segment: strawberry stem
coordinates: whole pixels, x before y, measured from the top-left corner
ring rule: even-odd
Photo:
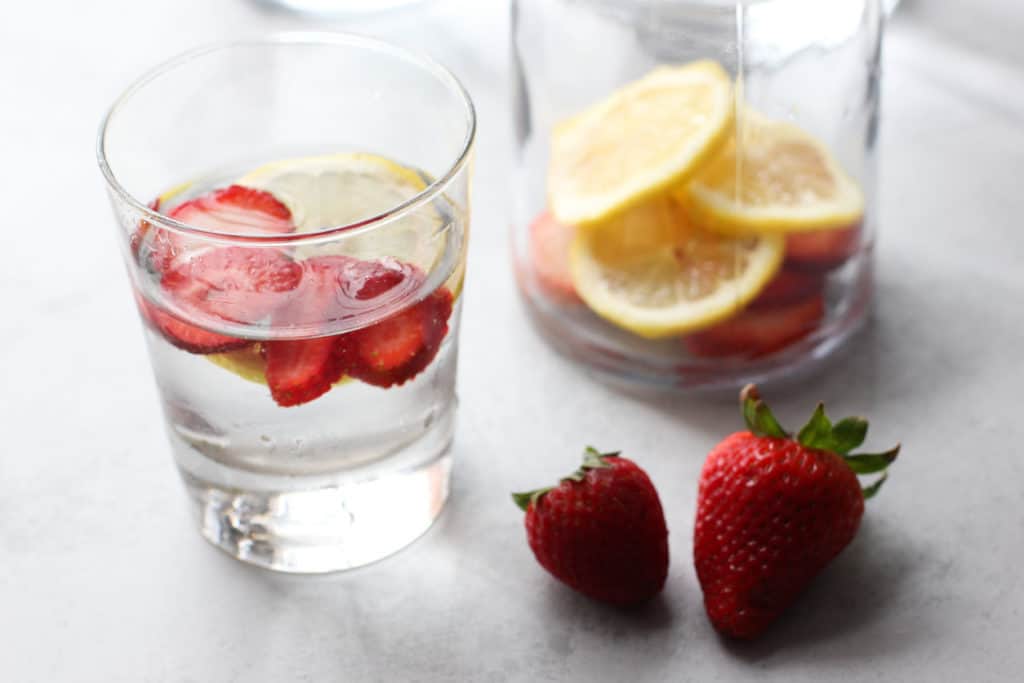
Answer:
[[[818,450],[833,452],[843,458],[854,473],[859,475],[881,473],[881,477],[872,484],[862,489],[865,500],[877,494],[887,477],[887,468],[897,457],[900,451],[900,445],[880,453],[849,453],[862,444],[866,437],[869,423],[863,417],[848,417],[833,424],[827,416],[823,404],[819,403],[807,424],[802,427],[794,439],[801,445]],[[756,435],[783,438],[792,438],[782,428],[760,396],[755,385],[747,385],[740,394],[742,414],[750,431]]]
[[[608,458],[615,458],[620,456],[620,452],[602,453],[593,447],[589,446],[584,450],[582,465],[570,475],[560,480],[562,482],[570,481],[577,482],[583,481],[587,472],[591,470],[612,467],[607,461]],[[524,511],[528,510],[531,504],[536,505],[544,495],[555,487],[547,487],[532,491],[516,493],[512,493],[512,498],[516,505]]]

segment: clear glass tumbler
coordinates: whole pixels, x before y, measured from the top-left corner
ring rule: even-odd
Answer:
[[[537,328],[556,349],[617,384],[678,390],[736,387],[750,381],[769,381],[822,360],[839,347],[866,320],[872,289],[872,252],[876,231],[874,153],[877,129],[883,10],[878,0],[512,0],[512,54],[516,168],[512,233],[518,287]]]
[[[379,41],[338,34],[314,34],[218,45],[189,52],[148,72],[115,102],[101,127],[97,154],[117,219],[118,238],[145,330],[173,453],[204,537],[238,559],[285,572],[324,572],[363,565],[395,552],[426,531],[448,497],[454,417],[457,343],[468,226],[467,188],[476,117],[469,96],[451,73],[425,58]]]

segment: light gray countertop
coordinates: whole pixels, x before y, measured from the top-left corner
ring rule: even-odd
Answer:
[[[0,681],[126,681],[738,681],[1019,680],[1024,666],[1024,399],[1024,233],[1024,54],[1024,5],[1016,1],[908,0],[892,27],[886,49],[877,310],[873,322],[845,355],[812,381],[775,394],[779,413],[795,422],[820,397],[837,413],[866,413],[874,418],[870,444],[905,443],[905,452],[854,543],[771,632],[752,646],[720,642],[706,621],[690,557],[696,478],[706,450],[739,424],[732,400],[631,398],[608,389],[553,354],[532,331],[518,302],[507,257],[508,117],[505,104],[505,12],[502,2],[441,2],[412,14],[349,23],[349,27],[430,49],[464,78],[481,110],[473,230],[461,354],[453,500],[433,530],[406,551],[366,569],[318,578],[279,576],[238,564],[204,542],[192,527],[167,447],[142,337],[115,247],[112,219],[92,155],[100,114],[131,78],[174,52],[223,37],[309,27],[297,19],[259,12],[243,0],[55,0],[5,4],[0,26],[0,198],[0,256]],[[573,466],[581,446],[619,447],[643,463],[660,489],[671,531],[672,567],[664,596],[637,614],[620,614],[579,597],[551,580],[532,558],[508,491],[552,481]]]

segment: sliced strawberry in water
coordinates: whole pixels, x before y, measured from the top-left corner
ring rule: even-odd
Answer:
[[[349,334],[348,344],[341,350],[348,355],[348,374],[367,383],[382,387],[400,385],[413,378],[429,366],[436,355],[448,331],[448,322],[453,306],[452,294],[447,288],[440,288],[419,302],[370,326]]]
[[[265,342],[263,346],[267,363],[266,378],[273,398],[281,406],[295,406],[314,400],[329,390],[331,386],[346,373],[345,354],[338,352],[338,343],[344,335],[302,339],[284,339]],[[321,329],[328,327],[332,321],[347,317],[348,312],[341,290],[338,272],[355,259],[345,256],[322,256],[303,261],[301,283],[288,303],[272,313],[272,328],[283,331],[293,327]]]
[[[282,406],[298,405],[317,398],[342,376],[348,374],[369,383],[385,387],[403,383],[421,372],[433,360],[448,329],[447,322],[452,310],[452,297],[448,289],[440,289],[425,299],[365,328],[328,337],[266,342],[267,378],[273,398]],[[382,310],[392,310],[417,292],[426,277],[416,267],[391,259],[366,261],[347,256],[331,255],[312,258],[302,262],[304,277],[288,304],[273,311],[272,326],[283,331],[290,327],[322,331],[340,321],[357,321],[368,316],[378,316]]]
[[[685,338],[686,348],[695,356],[716,358],[733,356],[742,357],[756,357],[770,354],[804,337],[813,331],[823,319],[825,311],[824,298],[819,294],[799,303],[773,309],[748,309],[728,320]]]
[[[336,336],[310,339],[270,341],[264,344],[266,360],[266,377],[273,399],[283,407],[295,406],[312,401],[327,392],[335,382],[339,380],[345,371],[341,358],[336,352]]]
[[[185,309],[200,316],[211,316],[221,320],[254,325],[267,317],[272,311],[288,302],[303,277],[302,267],[283,253],[275,249],[247,247],[225,247],[207,250],[169,269],[163,276],[161,284],[166,293]]]
[[[848,228],[789,234],[786,241],[786,267],[792,269],[810,271],[825,272],[840,267],[860,249],[860,239],[861,233],[860,224]]]
[[[540,285],[548,295],[567,300],[578,300],[570,269],[570,248],[576,232],[575,228],[559,222],[546,210],[531,223],[529,234],[529,253],[534,272]]]
[[[193,226],[224,233],[241,234],[254,232],[276,234],[290,233],[295,229],[290,210],[269,192],[237,185],[232,185],[226,188],[218,189],[177,206],[169,213],[170,217]]]
[[[169,217],[193,226],[228,234],[256,233],[283,234],[293,232],[295,228],[289,209],[269,192],[237,185],[219,189],[183,203],[168,212]],[[167,229],[157,228],[143,220],[131,238],[132,253],[143,267],[153,273],[162,274],[193,252],[207,246],[201,240],[191,239]],[[149,206],[158,211],[162,201],[158,198]]]
[[[774,277],[750,305],[754,309],[769,309],[781,307],[797,303],[822,292],[825,284],[825,275],[821,273],[808,271],[795,271],[784,269]]]
[[[140,294],[136,293],[136,302],[141,315],[146,322],[169,342],[176,347],[195,354],[221,353],[246,347],[252,342],[209,331],[186,322],[146,301]]]

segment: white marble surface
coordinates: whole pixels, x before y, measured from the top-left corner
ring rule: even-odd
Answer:
[[[477,99],[481,117],[473,239],[463,335],[454,499],[434,529],[407,551],[362,571],[311,579],[273,575],[238,564],[207,545],[192,529],[164,438],[140,330],[115,249],[109,211],[93,158],[93,137],[101,112],[131,78],[169,54],[217,38],[307,26],[303,21],[259,12],[242,0],[53,0],[5,4],[0,24],[0,191],[4,218],[0,234],[0,604],[0,681],[126,681],[737,681],[1018,680],[1024,665],[1024,469],[1022,407],[1024,212],[1024,66],[1018,43],[1024,8],[1017,0],[906,0],[887,43],[882,152],[882,225],[877,319],[847,354],[819,377],[775,400],[782,415],[795,421],[814,400],[825,398],[837,413],[865,412],[875,417],[871,444],[902,440],[906,448],[883,495],[871,503],[861,535],[786,618],[756,645],[736,646],[719,641],[705,619],[689,555],[696,476],[706,449],[738,423],[731,400],[639,400],[616,394],[560,360],[531,332],[516,298],[506,254],[505,32],[503,2],[436,1],[426,15],[348,23],[354,29],[403,39],[433,51],[461,74]],[[582,444],[623,448],[647,467],[662,493],[671,532],[672,568],[664,597],[636,615],[619,614],[578,597],[547,578],[530,555],[508,491],[549,481],[571,469]]]

